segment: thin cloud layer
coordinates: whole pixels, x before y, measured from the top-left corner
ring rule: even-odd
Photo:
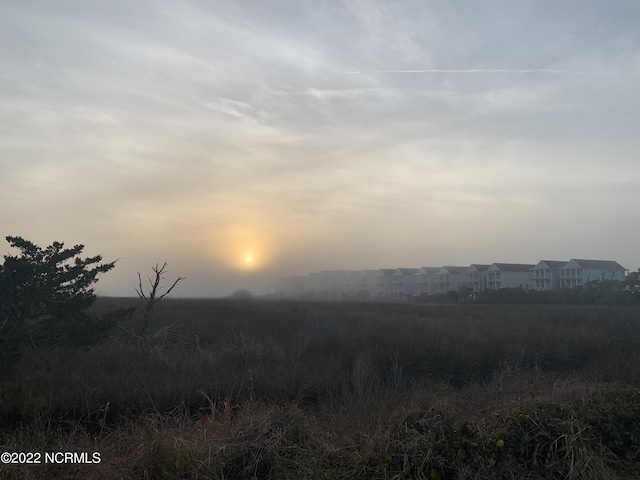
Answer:
[[[394,70],[375,70],[363,72],[359,71],[344,72],[342,73],[349,74],[376,73],[458,73],[467,74],[483,73],[487,74],[496,73],[517,74],[540,73],[562,74],[577,75],[610,75],[616,73],[608,72],[585,71],[559,70],[555,69],[474,69],[430,69]]]
[[[640,114],[640,35],[635,24],[640,8],[633,2],[502,2],[457,7],[449,2],[387,2],[367,0],[306,4],[291,1],[253,2],[24,2],[6,1],[0,21],[0,215],[5,235],[22,235],[44,245],[56,240],[87,245],[87,251],[123,259],[101,286],[106,294],[132,294],[130,278],[165,259],[176,274],[197,279],[180,285],[183,295],[222,295],[243,287],[265,292],[277,276],[323,269],[536,261],[542,258],[611,258],[634,270],[638,265],[633,221],[640,201],[640,167],[636,127]],[[252,252],[252,266],[241,263]]]

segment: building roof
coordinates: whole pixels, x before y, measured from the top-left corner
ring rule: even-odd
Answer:
[[[385,276],[391,275],[398,269],[390,269],[380,268],[382,269],[378,269],[376,275]]]
[[[476,269],[478,272],[482,272],[488,269],[491,265],[485,264],[472,264],[466,269],[468,270],[472,268]]]
[[[398,268],[394,273],[394,274],[411,275],[415,274],[420,270],[417,268]]]
[[[421,267],[418,273],[421,271],[423,271],[428,274],[434,274],[438,273],[441,269],[443,267]]]
[[[335,273],[339,274],[337,275],[350,276],[356,274],[358,274],[362,271],[358,270],[336,270]]]
[[[558,268],[560,268],[564,266],[569,262],[567,261],[562,261],[546,260],[542,260],[535,266],[537,266],[543,263],[549,267],[553,269]]]
[[[444,266],[439,270],[445,269],[451,274],[460,274],[464,272],[464,271],[468,269],[468,267],[458,266]]]
[[[602,260],[597,260],[575,259],[570,259],[579,265],[583,268],[590,269],[597,269],[613,271],[618,270],[627,270],[616,261]]]
[[[502,263],[495,263],[491,265],[499,269],[501,271],[505,272],[509,271],[518,272],[528,271],[536,265],[530,264],[524,264]]]

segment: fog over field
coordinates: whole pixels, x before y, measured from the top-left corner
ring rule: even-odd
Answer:
[[[239,288],[268,293],[277,278],[316,270],[436,266],[500,262],[527,263],[575,258],[614,259],[633,272],[640,266],[638,249],[640,190],[640,29],[640,3],[628,0],[598,1],[501,0],[476,2],[351,0],[339,1],[197,1],[3,0],[0,25],[0,234],[19,235],[44,247],[54,241],[86,245],[85,254],[121,260],[96,286],[102,295],[135,295],[136,272],[149,273],[156,262],[168,262],[168,281],[184,275],[175,296],[225,296]],[[11,251],[2,239],[0,255]]]

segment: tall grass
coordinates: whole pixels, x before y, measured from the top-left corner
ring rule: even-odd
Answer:
[[[639,399],[640,310],[634,308],[494,305],[437,305],[264,301],[190,300],[171,299],[158,306],[157,328],[175,324],[185,343],[142,356],[135,345],[125,344],[117,338],[97,347],[50,351],[43,357],[28,351],[0,388],[0,450],[99,448],[107,458],[103,464],[73,467],[90,474],[127,478],[377,478],[629,478],[640,452]],[[96,311],[127,305],[128,299],[99,299]],[[34,466],[27,471],[36,478],[48,478]],[[199,352],[189,340],[197,333],[201,339]],[[20,476],[24,469],[7,467],[10,475]],[[56,467],[65,476],[70,471]]]

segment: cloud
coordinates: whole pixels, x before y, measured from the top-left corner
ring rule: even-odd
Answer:
[[[592,71],[562,70],[552,69],[482,69],[475,68],[471,69],[421,69],[399,70],[379,70],[341,72],[347,74],[380,73],[440,73],[463,74],[519,74],[542,73],[558,74],[579,75],[619,75],[621,73]]]
[[[295,2],[149,2],[97,4],[71,0],[62,4],[10,2],[0,21],[0,184],[4,199],[0,211],[6,229],[50,240],[72,238],[138,261],[122,269],[142,268],[141,261],[168,254],[205,278],[207,265],[230,272],[220,253],[252,236],[264,238],[274,259],[268,271],[305,273],[303,269],[339,267],[343,262],[369,268],[411,262],[411,257],[448,263],[457,248],[470,249],[487,261],[502,253],[507,238],[516,237],[519,251],[552,245],[540,230],[526,230],[529,223],[543,222],[559,229],[558,243],[577,242],[580,234],[589,235],[588,221],[603,222],[624,236],[608,219],[632,216],[640,174],[635,158],[638,148],[640,39],[632,20],[636,7],[605,8],[595,2],[543,2],[472,4],[462,9],[451,3],[356,1],[302,5]],[[563,223],[574,218],[579,229],[566,234]],[[235,272],[237,282],[249,279],[247,271]]]

